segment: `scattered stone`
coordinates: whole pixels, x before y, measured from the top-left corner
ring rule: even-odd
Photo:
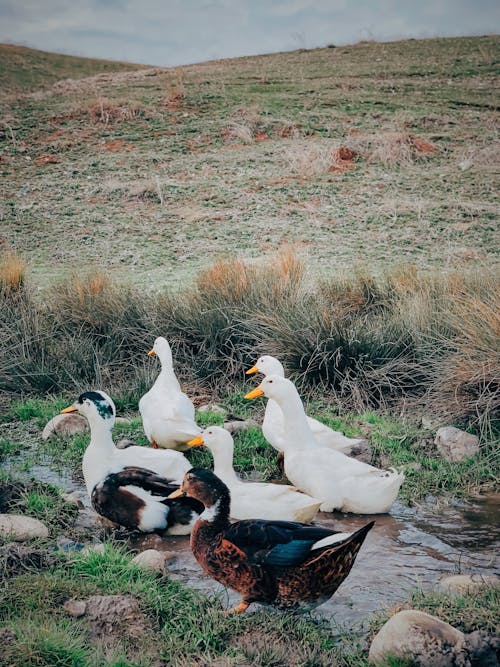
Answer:
[[[97,553],[105,553],[106,548],[104,543],[97,543],[95,544],[86,545],[82,551],[82,554]]]
[[[167,562],[172,559],[172,552],[162,552],[155,549],[148,549],[134,556],[131,562],[139,567],[157,572],[164,573],[165,571]]]
[[[465,574],[445,576],[439,582],[439,588],[446,593],[460,595],[480,588],[486,586],[493,588],[500,586],[500,577],[496,575],[487,575],[476,573],[472,574]]]
[[[373,639],[369,652],[369,661],[376,664],[385,664],[389,656],[411,660],[413,664],[419,667],[448,667],[467,663],[455,659],[463,654],[465,638],[463,633],[437,618],[424,612],[413,610],[405,610],[397,613],[389,619]]]
[[[248,420],[239,420],[225,421],[223,425],[226,430],[233,434],[239,432],[248,430],[248,429],[257,427],[260,425],[255,421],[250,419]]]
[[[226,409],[219,405],[214,403],[207,403],[209,404],[204,404],[198,407],[197,410],[200,413],[205,413],[210,412],[221,415],[226,415],[227,411]]]
[[[99,515],[91,508],[84,508],[79,511],[74,524],[74,528],[77,530],[95,529],[99,522]]]
[[[85,601],[72,599],[64,603],[64,608],[70,616],[79,617],[85,614],[89,629],[89,640],[93,641],[101,639],[111,643],[117,639],[126,636],[132,638],[138,638],[143,635],[147,627],[147,621],[139,606],[137,599],[129,595],[95,595]]]
[[[83,551],[85,546],[84,544],[75,541],[69,538],[63,537],[59,537],[56,542],[58,548],[63,551],[67,553],[68,552],[76,552]]]
[[[115,416],[115,423],[118,424],[127,424],[127,425],[131,423],[131,421],[129,418],[117,416],[116,418]]]
[[[362,441],[352,446],[350,451],[349,456],[359,461],[369,464],[371,464],[372,460],[372,451],[370,446],[367,440],[360,440]]]
[[[72,491],[74,492],[67,493],[62,496],[62,499],[66,502],[76,505],[79,509],[84,507],[81,494],[79,491]]]
[[[64,610],[71,616],[77,618],[83,616],[86,612],[86,602],[81,600],[70,599],[65,602],[63,606]]]
[[[421,427],[424,429],[432,431],[436,428],[437,424],[436,418],[431,416],[425,415],[424,414],[421,418]]]
[[[434,442],[440,453],[447,461],[454,462],[459,462],[476,454],[479,450],[479,441],[478,437],[451,426],[438,428]]]
[[[137,446],[137,443],[127,438],[123,438],[119,440],[115,443],[115,444],[118,449],[125,449],[132,446]]]
[[[38,537],[48,537],[49,533],[48,528],[40,521],[34,518],[22,515],[8,514],[0,514],[0,531],[3,535],[11,537],[15,540],[22,541]]]
[[[45,426],[42,433],[42,439],[45,440],[56,436],[63,437],[86,433],[89,429],[88,423],[86,419],[78,414],[70,413],[66,414],[59,414],[53,417]]]

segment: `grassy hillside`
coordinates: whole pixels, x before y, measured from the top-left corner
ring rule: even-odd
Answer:
[[[43,287],[72,271],[98,264],[110,273],[141,285],[182,284],[219,255],[267,256],[286,243],[293,245],[315,273],[349,270],[356,264],[415,263],[419,268],[485,265],[497,261],[498,144],[495,124],[499,37],[475,37],[356,45],[219,61],[169,70],[138,69],[131,72],[106,72],[6,100],[3,122],[1,239],[29,261],[32,278]],[[43,87],[57,75],[55,62],[67,62],[60,77],[78,78],[72,64],[95,63],[53,55],[48,66],[45,54],[32,53],[50,74],[43,75]],[[13,51],[5,58],[11,89],[22,77]],[[102,63],[102,69],[127,65]]]
[[[0,87],[4,93],[23,92],[29,92],[49,86],[62,79],[69,78],[79,79],[103,72],[116,72],[126,70],[135,70],[143,66],[133,64],[71,56],[46,52],[16,45],[0,44]]]

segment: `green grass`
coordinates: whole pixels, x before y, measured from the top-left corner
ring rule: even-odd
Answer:
[[[57,555],[53,564],[41,571],[29,570],[8,580],[0,592],[0,612],[6,627],[14,629],[16,637],[6,648],[11,663],[51,667],[73,665],[85,667],[111,665],[160,665],[163,659],[172,665],[211,664],[223,658],[229,666],[247,661],[256,666],[268,667],[272,665],[362,667],[367,666],[366,651],[354,635],[344,634],[334,640],[327,625],[308,617],[264,611],[238,616],[223,616],[217,597],[203,595],[169,579],[137,568],[130,563],[130,557],[123,549],[108,543],[104,553]],[[104,649],[101,643],[90,647],[86,638],[86,619],[69,619],[61,606],[68,598],[85,599],[94,594],[112,594],[127,593],[137,598],[147,620],[147,627],[139,642],[123,634]],[[498,590],[483,588],[463,596],[451,596],[441,593],[416,591],[402,607],[422,610],[435,615],[465,632],[481,629],[491,632],[497,631],[500,596]],[[388,618],[386,612],[371,620],[371,633],[375,633]],[[387,662],[393,667],[403,662]]]
[[[142,650],[139,665],[159,665],[163,657],[172,665],[190,664],[194,660],[214,661],[217,656],[224,656],[236,662],[250,658],[255,665],[285,664],[349,665],[336,650],[327,628],[308,619],[285,614],[279,615],[269,612],[260,612],[244,617],[222,615],[220,604],[216,598],[203,596],[169,579],[140,570],[130,564],[130,557],[122,550],[108,544],[105,553],[60,557],[55,565],[43,572],[31,572],[11,578],[0,594],[0,611],[7,627],[19,628],[23,624],[27,626],[27,632],[18,636],[10,650],[10,660],[22,659],[24,652],[33,656],[31,664],[54,667],[58,665],[111,665],[107,660],[96,662],[95,653],[88,648],[85,639],[85,619],[69,621],[61,606],[70,597],[82,599],[94,594],[130,594],[137,598],[149,621],[149,626],[139,643]],[[134,641],[124,636],[111,647],[126,660],[135,653]]]
[[[59,80],[69,78],[78,79],[104,72],[117,72],[127,70],[136,70],[145,66],[119,62],[77,57],[47,52],[10,44],[0,44],[0,84],[5,92],[27,93],[43,87],[47,87]]]

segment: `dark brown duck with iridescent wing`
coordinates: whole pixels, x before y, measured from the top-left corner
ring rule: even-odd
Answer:
[[[289,521],[245,520],[229,523],[230,494],[227,486],[211,471],[194,467],[185,474],[180,490],[170,497],[184,494],[202,502],[206,508],[194,526],[191,536],[191,548],[198,562],[212,578],[242,594],[242,600],[233,611],[243,613],[252,602],[268,603],[283,609],[291,609],[303,606],[309,608],[319,605],[329,599],[349,573],[365,537],[375,522],[371,522],[352,534],[340,533],[324,528]]]

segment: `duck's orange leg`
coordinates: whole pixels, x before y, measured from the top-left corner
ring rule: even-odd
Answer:
[[[245,612],[248,607],[249,607],[250,603],[244,600],[243,600],[235,607],[225,611],[224,613],[227,614],[237,614]]]
[[[158,449],[159,447],[155,440],[152,440],[152,448],[154,449]]]

